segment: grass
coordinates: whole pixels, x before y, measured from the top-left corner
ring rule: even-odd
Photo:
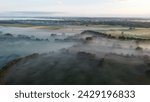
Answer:
[[[130,30],[131,29],[124,30],[120,30],[118,29],[104,32],[104,33],[109,34],[113,35],[111,36],[116,36],[117,37],[121,35],[123,35],[127,37],[137,37],[146,38],[150,38],[150,28],[137,28]]]
[[[33,25],[25,24],[0,24],[0,26],[9,27],[33,27]]]
[[[65,27],[61,26],[36,26],[29,24],[0,24],[0,26],[9,27],[26,27],[39,28],[40,30],[40,28],[44,29],[55,30],[63,29]]]
[[[56,30],[63,29],[65,27],[63,26],[47,26],[46,25],[47,29],[52,30]]]
[[[77,31],[81,32],[83,30],[92,30],[105,33],[107,34],[111,34],[113,36],[118,37],[122,35],[122,34],[127,37],[137,37],[146,38],[150,38],[150,28],[141,28],[129,29],[129,27],[118,26],[104,25],[97,25],[81,26],[83,25],[77,26],[79,25],[73,26],[64,26],[58,25],[58,26],[56,25],[52,26],[54,25],[46,26],[36,26],[29,24],[0,24],[0,26],[9,27],[29,27],[41,29],[56,30],[61,30],[59,29],[68,30],[72,31],[72,29],[75,31]]]

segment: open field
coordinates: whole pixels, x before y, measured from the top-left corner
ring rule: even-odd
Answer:
[[[71,25],[73,26],[47,26],[33,27],[36,28],[41,29],[45,29],[56,32],[71,33],[80,33],[86,30],[91,30],[101,32],[109,35],[109,34],[116,37],[122,36],[122,35],[126,37],[132,37],[147,38],[149,39],[150,37],[150,28],[137,28],[131,29],[128,27],[117,26],[105,25],[98,25],[82,26],[75,26]]]
[[[119,36],[123,35],[127,37],[136,37],[134,36],[138,37],[145,38],[150,38],[150,28],[145,28],[135,27],[133,28],[120,26],[104,25],[87,25],[89,26],[81,25],[57,25],[51,26],[53,25],[47,26],[37,26],[26,24],[0,24],[0,26],[9,27],[28,27],[39,29],[43,29],[58,33],[81,33],[83,31],[87,30],[91,30],[101,32],[109,35],[110,33],[110,35],[118,37]]]
[[[56,30],[64,29],[64,26],[32,26],[32,28],[41,29]]]
[[[34,25],[26,24],[0,24],[0,26],[9,27],[32,27]]]
[[[104,32],[105,33],[110,34],[114,36],[118,36],[123,35],[127,37],[139,37],[146,38],[150,38],[150,28],[136,28],[134,29],[130,29],[122,30],[116,29],[118,30],[112,30]]]

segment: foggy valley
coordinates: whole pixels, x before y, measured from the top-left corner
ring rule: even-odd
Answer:
[[[0,84],[17,85],[27,85],[38,84],[59,85],[63,84],[67,85],[78,84],[76,85],[84,84],[88,85],[90,84],[95,85],[130,84],[128,85],[137,84],[150,84],[150,28],[150,24],[149,19],[139,18],[91,18],[69,17],[71,18],[63,17],[49,17],[39,17],[33,18],[34,17],[25,19],[27,18],[19,19],[21,18],[11,19],[1,19],[0,22]]]

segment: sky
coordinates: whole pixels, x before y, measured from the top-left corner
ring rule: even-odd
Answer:
[[[30,12],[30,14],[38,12],[44,15],[45,14],[63,16],[80,16],[99,17],[150,17],[150,0],[0,0],[0,9],[1,15],[6,14],[6,12],[17,12],[21,13],[25,12],[25,14]]]

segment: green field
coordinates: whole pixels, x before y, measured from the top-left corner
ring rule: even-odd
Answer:
[[[0,24],[0,26],[9,27],[29,27],[38,29],[42,29],[59,32],[68,33],[80,33],[85,30],[91,30],[100,32],[112,35],[113,36],[117,37],[122,35],[126,37],[137,37],[146,38],[150,38],[150,28],[141,28],[137,27],[137,28],[135,27],[134,29],[130,29],[130,27],[117,26],[107,25],[87,25],[89,26],[81,25],[68,25],[64,26],[58,25],[58,26],[56,25],[52,26],[54,25],[46,26],[36,26],[28,24]]]
[[[0,24],[0,26],[9,27],[33,27],[33,25],[27,24]]]
[[[104,33],[110,34],[114,36],[118,36],[123,35],[127,37],[139,37],[146,38],[150,38],[150,28],[137,28],[133,29],[121,30],[115,30],[107,31]]]

